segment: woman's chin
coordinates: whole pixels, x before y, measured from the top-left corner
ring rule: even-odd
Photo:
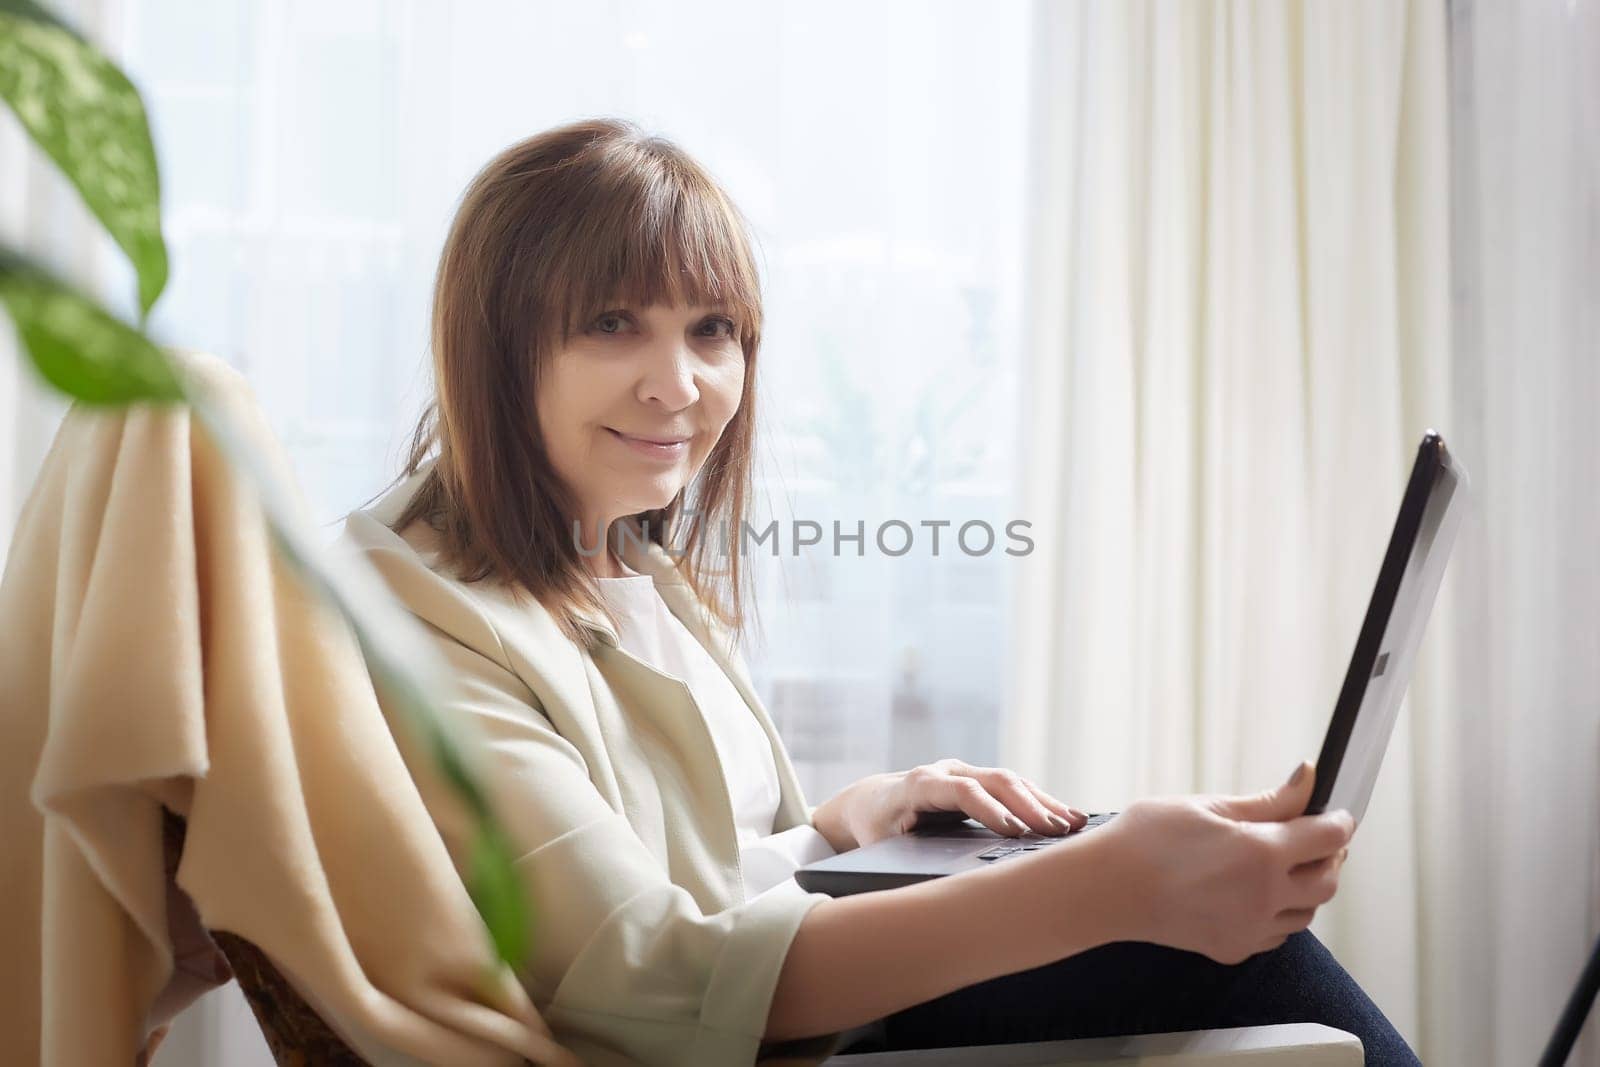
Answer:
[[[629,513],[634,514],[663,509],[669,506],[678,495],[682,487],[680,483],[674,482],[670,484],[654,486],[648,491],[643,491],[632,495],[633,505]]]

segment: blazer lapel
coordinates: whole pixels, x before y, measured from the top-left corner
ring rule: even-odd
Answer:
[[[468,597],[492,622],[503,661],[533,691],[555,728],[585,752],[604,751],[586,660],[587,652],[562,633],[546,609],[531,597],[518,596],[502,583],[487,581],[460,585],[461,595]],[[434,464],[431,460],[367,511],[352,514],[348,528],[367,547],[391,547],[402,558],[416,558],[424,567],[436,564],[439,550],[432,533],[423,528],[405,538],[391,528]],[[597,760],[589,768],[591,777],[610,803],[621,809],[624,797],[611,761]],[[617,637],[602,620],[589,620],[602,637],[614,646]]]
[[[640,833],[654,851],[675,870],[687,858],[689,867],[710,880],[696,895],[703,905],[738,897],[730,876],[738,870],[738,851],[726,789],[708,790],[704,781],[683,783],[683,796],[668,802],[651,747],[669,743],[692,776],[721,782],[721,769],[714,744],[689,688],[621,654],[613,625],[604,616],[580,611],[579,620],[593,639],[588,648],[566,637],[544,606],[493,581],[468,585],[471,598],[491,619],[508,666],[531,688],[554,727],[585,754],[593,783]],[[623,537],[623,559],[637,572],[650,575],[661,599],[721,667],[767,736],[779,778],[780,798],[774,829],[779,831],[811,821],[800,785],[777,731],[733,649],[730,635],[703,607],[671,557],[657,545]],[[389,528],[428,471],[424,468],[390,492],[372,511],[371,535],[405,553],[428,553],[430,546],[409,543]],[[684,814],[698,822],[701,843],[691,842],[682,821]],[[659,736],[640,736],[629,725],[635,716]],[[689,805],[687,813],[668,812],[666,803]]]
[[[677,562],[655,543],[624,537],[622,541],[624,562],[640,574],[649,574],[658,593],[673,613],[702,645],[727,675],[767,736],[779,778],[780,800],[774,829],[779,832],[811,821],[798,778],[777,729],[755,691],[753,684],[733,646],[732,636],[708,611],[679,571]]]

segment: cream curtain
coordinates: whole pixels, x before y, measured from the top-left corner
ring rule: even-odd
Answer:
[[[1042,4],[1039,8],[1034,215],[1024,513],[1034,520],[1039,551],[1024,561],[1014,592],[1017,651],[1003,754],[1081,806],[1114,807],[1146,792],[1261,789],[1317,748],[1360,621],[1418,435],[1435,425],[1472,470],[1477,488],[1379,784],[1337,897],[1313,926],[1430,1064],[1532,1063],[1600,927],[1600,452],[1592,430],[1600,394],[1600,12],[1593,5],[1547,0],[1518,5],[1419,2]],[[1573,1063],[1600,1064],[1600,1024],[1591,1022]]]
[[[1111,809],[1149,792],[1254,790],[1278,784],[1300,758],[1315,757],[1367,602],[1418,439],[1432,425],[1450,439],[1446,16],[1441,2],[1039,4],[1034,220],[1023,515],[1033,520],[1038,549],[1020,565],[1015,589],[1017,652],[1002,754],[1082,808]],[[1338,899],[1319,914],[1316,929],[1415,1046],[1424,1043],[1424,984],[1453,957],[1448,935],[1461,936],[1447,888],[1476,820],[1431,773],[1457,742],[1449,644],[1432,629]],[[1449,615],[1455,574],[1435,611]]]
[[[1600,4],[1562,0],[1526,0],[1520,4],[1451,0],[1452,234],[1455,300],[1454,380],[1460,447],[1478,455],[1482,505],[1476,536],[1465,541],[1455,618],[1460,678],[1452,717],[1469,725],[1457,764],[1442,766],[1442,788],[1478,814],[1468,862],[1439,868],[1441,887],[1459,893],[1459,927],[1436,926],[1426,944],[1460,934],[1456,966],[1423,992],[1423,1005],[1455,1031],[1438,1035],[1441,1063],[1533,1063],[1600,927],[1600,456],[1595,430],[1600,398]],[[1571,1063],[1600,1067],[1600,1023],[1593,1015]]]

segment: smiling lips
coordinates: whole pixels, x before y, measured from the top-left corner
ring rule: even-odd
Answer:
[[[626,434],[608,427],[607,431],[612,434],[620,441],[639,454],[652,459],[674,460],[686,454],[689,437],[659,436],[645,436]]]

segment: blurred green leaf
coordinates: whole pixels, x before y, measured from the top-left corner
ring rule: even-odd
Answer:
[[[68,27],[32,0],[0,0],[0,91],[32,138],[56,163],[81,194],[83,200],[131,260],[138,277],[140,316],[147,315],[165,287],[168,274],[167,254],[160,227],[160,186],[157,162],[141,97],[120,70]]]
[[[171,402],[184,399],[182,384],[168,357],[147,338],[47,272],[5,249],[0,247],[0,300],[17,328],[22,346],[42,377],[70,397],[91,404],[123,404],[141,401]]]
[[[504,834],[494,822],[481,822],[473,845],[469,881],[469,893],[490,931],[497,954],[514,968],[518,966],[526,946],[527,923],[523,900],[514,867],[514,855]]]

